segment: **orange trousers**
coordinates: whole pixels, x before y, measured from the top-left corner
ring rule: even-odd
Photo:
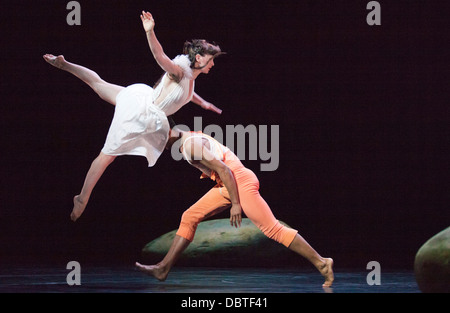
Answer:
[[[282,244],[287,247],[289,247],[298,231],[281,224],[274,216],[270,208],[259,192],[259,181],[254,173],[235,160],[232,170],[237,184],[241,204],[244,214],[268,237]],[[223,185],[218,184],[207,193],[187,210],[183,213],[180,225],[176,234],[192,242],[198,224],[205,219],[223,211],[224,210],[231,207],[231,203],[228,191]],[[233,159],[237,157],[231,155]]]

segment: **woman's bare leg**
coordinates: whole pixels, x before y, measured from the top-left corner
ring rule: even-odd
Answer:
[[[154,277],[161,281],[165,281],[172,267],[179,258],[184,250],[189,246],[190,242],[186,239],[176,234],[173,242],[168,252],[164,258],[161,262],[155,265],[143,265],[137,262],[135,264],[138,269],[147,274]]]
[[[334,281],[333,266],[333,259],[329,258],[324,258],[319,255],[306,241],[303,237],[298,234],[294,237],[294,241],[290,244],[289,249],[304,257],[314,265],[324,277],[325,281],[322,287],[330,287]]]
[[[88,85],[104,100],[114,105],[116,104],[116,96],[124,87],[112,84],[105,81],[95,72],[85,67],[68,62],[62,55],[56,56],[49,54],[45,54],[43,57],[46,62],[57,68],[68,72],[79,78]],[[105,170],[114,160],[115,156],[106,155],[101,153],[93,162],[86,176],[84,184],[80,194],[74,197],[73,201],[74,205],[71,215],[71,219],[75,221],[79,218],[85,209],[93,189]]]
[[[116,104],[116,96],[124,87],[109,83],[100,78],[100,76],[95,72],[85,67],[75,64],[66,61],[63,55],[55,56],[51,54],[47,54],[42,57],[48,62],[48,63],[59,69],[64,70],[72,74],[80,79],[91,87],[100,97],[102,99],[114,105]]]
[[[116,156],[107,155],[101,152],[97,158],[93,161],[85,179],[85,181],[80,194],[74,197],[73,201],[74,205],[70,218],[75,222],[81,215],[85,209],[88,202],[93,189],[100,178],[106,169],[114,160]]]

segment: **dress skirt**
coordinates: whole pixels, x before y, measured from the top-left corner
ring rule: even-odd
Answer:
[[[102,151],[104,154],[117,156],[124,155],[134,155],[147,157],[149,167],[153,166],[164,150],[167,142],[170,128],[166,114],[154,104],[154,89],[144,84],[134,84],[123,89],[117,96],[114,116]]]

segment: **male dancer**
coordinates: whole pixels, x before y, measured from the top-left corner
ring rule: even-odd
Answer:
[[[334,281],[333,266],[333,260],[329,258],[324,258],[315,251],[297,231],[281,224],[274,216],[271,210],[259,193],[259,182],[255,174],[250,170],[244,167],[236,155],[211,137],[201,133],[189,132],[183,132],[174,127],[170,133],[170,137],[165,149],[171,150],[175,142],[181,144],[179,148],[186,160],[192,165],[203,171],[202,177],[209,177],[217,182],[215,186],[193,205],[183,213],[180,225],[169,251],[161,262],[155,265],[142,265],[136,261],[136,266],[142,271],[162,281],[166,279],[171,268],[183,252],[193,240],[197,226],[201,221],[226,209],[231,207],[230,214],[230,220],[231,226],[240,227],[242,219],[242,212],[268,237],[282,244],[305,258],[313,264],[325,278],[324,287],[330,287]]]

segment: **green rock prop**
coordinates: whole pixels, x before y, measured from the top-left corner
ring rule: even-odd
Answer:
[[[231,227],[229,219],[219,219],[202,222],[198,225],[194,240],[184,252],[176,265],[187,266],[214,267],[275,267],[293,265],[297,266],[302,264],[302,258],[282,245],[268,238],[248,219],[244,217],[240,228]],[[171,245],[176,233],[176,229],[150,242],[143,248],[142,252],[144,260],[150,264],[155,264],[162,260]]]
[[[450,226],[428,240],[418,251],[415,258],[414,269],[417,283],[422,292],[431,293],[450,293]]]

